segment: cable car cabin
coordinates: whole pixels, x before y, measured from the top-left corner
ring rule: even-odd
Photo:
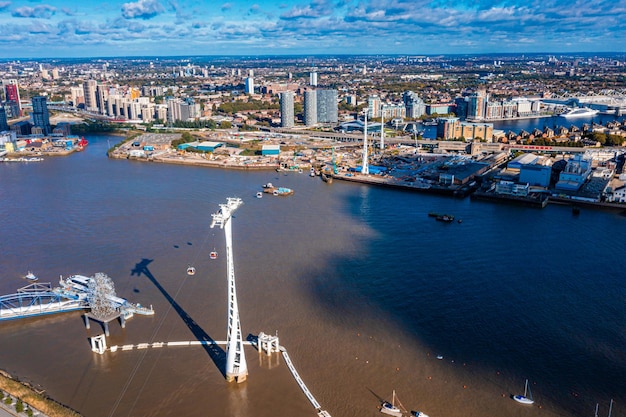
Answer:
[[[211,251],[213,252],[210,252],[210,259],[217,259],[218,255],[219,254],[215,251]]]
[[[187,269],[187,274],[191,276],[196,274],[194,273],[196,272],[194,267],[190,266]]]

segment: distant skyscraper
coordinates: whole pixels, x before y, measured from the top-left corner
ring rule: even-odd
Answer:
[[[94,80],[87,80],[83,85],[84,91],[84,95],[85,109],[88,111],[97,112],[98,108],[96,98],[97,82]]]
[[[247,77],[245,81],[245,90],[246,94],[254,94],[254,79],[251,77]]]
[[[9,127],[5,110],[3,106],[0,106],[0,132],[7,131],[9,130]]]
[[[317,124],[317,92],[314,90],[308,90],[304,92],[304,110],[305,126],[311,126]]]
[[[49,114],[47,106],[47,102],[46,97],[42,96],[35,96],[32,100],[32,106],[33,110],[32,114],[33,122],[34,126],[41,128],[44,135],[49,135],[52,131],[49,119]]]
[[[314,71],[310,73],[310,85],[313,86],[317,86],[318,83],[317,76],[318,75],[316,71]]]
[[[338,119],[338,94],[337,90],[329,90],[317,90],[317,121],[320,123],[337,123]]]
[[[280,93],[280,100],[281,122],[281,127],[294,127],[294,93],[290,91]]]

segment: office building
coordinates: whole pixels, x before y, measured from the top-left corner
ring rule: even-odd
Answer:
[[[338,123],[338,91],[333,89],[326,89],[324,90],[316,90],[317,96],[317,123]]]
[[[290,91],[280,93],[280,100],[281,122],[281,127],[285,127],[289,128],[294,126],[294,93]]]
[[[32,100],[32,113],[33,125],[37,128],[41,129],[41,133],[44,135],[48,135],[52,133],[52,128],[50,124],[49,118],[49,114],[47,106],[47,101],[46,97],[42,96],[35,96]]]

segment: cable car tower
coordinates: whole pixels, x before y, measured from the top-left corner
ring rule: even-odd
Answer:
[[[236,294],[234,264],[232,249],[232,233],[231,220],[232,214],[242,203],[241,198],[231,198],[229,197],[226,204],[220,204],[220,210],[216,213],[212,214],[213,219],[210,227],[213,228],[217,225],[225,231],[227,267],[228,283],[228,321],[226,355],[226,380],[229,382],[235,381],[239,383],[245,381],[248,373],[243,347],[242,333],[241,329],[237,299]]]
[[[369,175],[368,156],[368,125],[367,127],[368,119],[367,120],[368,112],[367,107],[364,112],[364,134],[363,143],[362,164],[362,168],[361,173],[364,175]]]

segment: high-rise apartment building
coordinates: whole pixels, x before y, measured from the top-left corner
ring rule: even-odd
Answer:
[[[97,82],[94,80],[88,80],[83,84],[84,94],[85,110],[93,112],[98,112],[98,107],[96,98]]]
[[[84,104],[84,89],[80,87],[78,87],[72,86],[71,88],[70,86],[70,91],[72,104],[75,108],[76,107],[80,104]]]
[[[371,118],[376,118],[381,116],[381,100],[379,96],[377,95],[373,95],[368,97],[368,116]]]
[[[290,91],[280,93],[280,100],[281,122],[281,127],[294,127],[294,93]]]
[[[106,102],[108,98],[109,92],[107,88],[103,85],[97,85],[96,90],[96,103],[97,111],[101,114],[105,114],[106,112]]]
[[[306,126],[314,126],[317,122],[317,92],[314,90],[306,90],[304,93],[304,117]]]
[[[45,96],[36,96],[32,98],[32,117],[34,126],[41,129],[41,133],[45,135],[49,135],[52,131],[49,119],[49,114],[47,106],[47,100]]]
[[[417,94],[412,91],[407,91],[403,93],[403,100],[406,110],[406,117],[411,118],[418,118],[426,113],[426,106],[424,102]]]
[[[323,90],[317,90],[317,119],[318,123],[337,123],[338,119],[338,91],[333,89],[327,89]]]
[[[467,118],[475,120],[481,120],[485,118],[486,112],[486,107],[488,98],[485,90],[480,90],[473,94],[468,97]]]
[[[5,106],[7,106],[7,109],[10,114],[6,115],[9,117],[20,117],[22,113],[18,82],[14,79],[10,79],[4,80],[2,82],[5,98]]]
[[[254,94],[254,79],[250,76],[245,79],[245,90],[246,94]]]
[[[7,117],[5,110],[3,106],[0,106],[0,132],[8,131],[9,127]]]
[[[310,85],[313,86],[317,86],[318,82],[318,75],[316,71],[312,71],[311,73],[310,71]]]

